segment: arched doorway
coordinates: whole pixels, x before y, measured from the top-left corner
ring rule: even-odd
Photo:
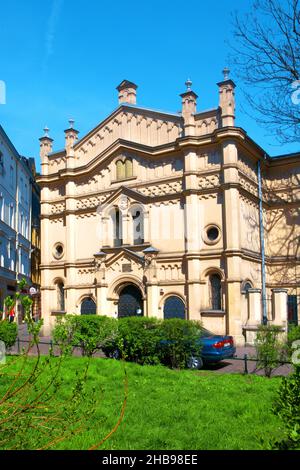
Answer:
[[[185,319],[185,305],[183,301],[180,297],[176,296],[171,296],[166,299],[166,300],[164,304],[164,319],[168,319],[175,318]]]
[[[96,304],[92,298],[88,297],[83,300],[81,304],[81,312],[80,310],[81,315],[97,314],[96,313]]]
[[[143,301],[142,294],[139,288],[133,284],[129,284],[122,288],[119,295],[118,308],[118,317],[135,316],[139,316],[143,315]]]

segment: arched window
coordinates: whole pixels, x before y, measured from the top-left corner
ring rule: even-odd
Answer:
[[[122,215],[119,209],[117,208],[116,208],[111,215],[113,224],[113,237],[114,243],[113,243],[115,247],[121,246],[123,244],[122,233]]]
[[[133,227],[133,236],[134,244],[137,245],[144,243],[144,231],[143,214],[142,210],[140,208],[136,208],[132,211]]]
[[[96,304],[92,298],[90,297],[88,297],[83,300],[81,304],[81,309],[80,311],[81,315],[97,314],[96,313]]]
[[[125,161],[119,160],[116,163],[116,179],[118,180],[122,180],[127,178],[131,178],[133,175],[133,163],[131,158],[126,158]]]
[[[61,282],[57,282],[57,307],[58,311],[65,311],[65,301],[64,286],[63,282],[59,281]]]
[[[211,274],[209,278],[210,290],[210,306],[212,310],[221,310],[222,308],[222,296],[221,279],[220,275],[216,274]]]
[[[252,288],[252,283],[251,285],[250,281],[247,281],[243,284],[242,289],[242,294],[248,294],[248,290]]]
[[[168,319],[175,318],[185,319],[185,305],[183,301],[180,297],[176,296],[171,296],[166,299],[166,300],[164,304],[164,319]]]
[[[131,178],[133,175],[133,163],[131,158],[127,158],[125,161],[125,177],[127,178]]]
[[[125,179],[125,166],[123,162],[124,161],[118,160],[116,164],[116,179],[119,180]]]

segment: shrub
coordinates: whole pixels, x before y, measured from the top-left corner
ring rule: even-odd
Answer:
[[[105,348],[106,343],[112,342],[117,335],[117,322],[115,319],[104,316],[92,315],[65,315],[67,316],[57,318],[57,323],[52,333],[53,340],[66,352],[70,352],[76,347],[81,348],[82,354],[85,356],[91,356],[98,350]]]
[[[280,362],[285,358],[283,357],[284,351],[284,346],[280,339],[280,334],[282,333],[282,329],[280,326],[272,325],[259,325],[257,335],[255,341],[256,354],[258,359],[257,366],[258,369],[263,369],[267,377],[271,376],[273,370],[277,368],[280,364]]]
[[[3,320],[1,321],[0,322],[0,340],[4,342],[6,348],[12,347],[15,343],[17,338],[18,332],[17,324],[15,323],[11,323],[7,320]]]
[[[126,317],[118,320],[118,335],[113,342],[108,342],[103,351],[109,356],[116,350],[120,351],[123,358],[129,361],[141,364],[159,364],[158,344],[161,339],[161,333],[160,329],[161,321],[155,318],[139,317]]]
[[[201,345],[199,342],[199,330],[201,326],[200,322],[187,321],[179,319],[159,320],[155,318],[139,317],[126,317],[118,320],[118,335],[112,342],[108,341],[103,349],[107,356],[114,357],[114,352],[119,351],[122,357],[129,361],[141,364],[156,364],[160,363],[175,368],[185,368],[188,360],[192,355],[198,357],[201,355]]]
[[[274,404],[273,411],[275,415],[279,416],[282,422],[284,429],[283,437],[279,440],[271,441],[271,448],[274,449],[284,450],[293,449],[300,449],[300,368],[297,366],[293,374],[287,377],[283,378]]]
[[[293,326],[290,327],[288,334],[287,349],[288,355],[290,359],[294,352],[293,343],[300,340],[300,325],[298,326],[293,325]]]
[[[199,341],[199,331],[201,328],[201,322],[189,321],[178,319],[170,319],[162,322],[161,327],[161,335],[164,339],[160,344],[160,359],[162,363],[173,368],[183,368],[187,366],[187,362],[191,356],[197,357],[201,356],[201,344]]]

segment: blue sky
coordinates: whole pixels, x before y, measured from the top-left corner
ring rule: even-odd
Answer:
[[[3,0],[1,4],[0,27],[0,80],[5,81],[7,92],[6,105],[0,105],[0,122],[21,154],[35,157],[38,164],[39,146],[38,138],[42,135],[42,128],[47,124],[54,139],[54,149],[61,149],[64,144],[64,131],[70,117],[74,118],[81,137],[118,106],[116,86],[125,78],[138,84],[138,105],[173,112],[179,111],[181,105],[179,96],[185,89],[184,81],[189,77],[193,80],[193,89],[198,95],[198,111],[218,105],[218,92],[216,83],[222,79],[221,71],[228,62],[229,48],[227,44],[232,35],[231,14],[235,9],[242,12],[248,9],[251,2],[247,0],[216,1],[192,0],[187,2],[175,0],[134,1],[66,0],[25,0]],[[237,125],[243,127],[253,139],[272,155],[300,150],[298,145],[279,146],[274,137],[256,125],[255,121],[244,115],[239,106],[243,98],[237,81]]]

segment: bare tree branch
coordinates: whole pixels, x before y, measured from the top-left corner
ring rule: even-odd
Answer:
[[[253,0],[251,11],[242,18],[236,13],[233,17],[235,43],[230,45],[233,52],[231,60],[237,75],[245,85],[244,93],[248,104],[248,112],[257,122],[266,127],[274,134],[281,143],[294,142],[298,141],[300,136],[300,90],[299,94],[299,100],[292,99],[294,91],[300,88],[300,9],[299,0]]]

